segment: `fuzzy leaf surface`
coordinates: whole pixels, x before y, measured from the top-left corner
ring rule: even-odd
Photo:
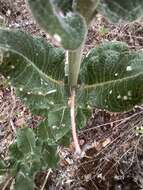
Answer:
[[[70,133],[71,129],[70,112],[69,108],[65,107],[61,108],[51,112],[49,112],[48,116],[48,120],[42,121],[38,127],[37,130],[37,134],[40,140],[47,142],[52,145],[53,144],[58,144],[66,146],[67,145],[70,143],[71,134]],[[76,110],[76,117],[77,127],[80,129],[85,126],[88,118],[90,118],[92,111],[92,110],[87,108],[77,107]]]
[[[54,145],[50,146],[49,147],[48,143],[45,143],[45,145],[44,149],[42,153],[42,162],[44,166],[44,164],[48,166],[46,167],[53,168],[57,167],[57,164],[59,160],[59,156],[57,152],[57,146]]]
[[[100,108],[115,112],[119,112],[124,111],[131,109],[135,105],[143,103],[143,54],[138,52],[130,51],[127,45],[123,43],[119,42],[108,42],[100,45],[92,50],[87,57],[84,58],[80,74],[81,88],[78,93],[80,97],[79,100],[82,103],[87,105],[96,106]]]
[[[21,150],[24,154],[29,153],[34,153],[35,147],[36,149],[35,139],[35,135],[32,129],[30,128],[22,128],[24,129],[20,129],[17,133],[17,145],[20,151]]]
[[[42,114],[47,114],[48,110],[54,109],[58,105],[62,105],[66,102],[65,99],[64,86],[63,82],[64,78],[64,53],[63,49],[59,48],[55,48],[53,47],[42,39],[37,38],[33,38],[33,37],[25,33],[13,30],[4,29],[0,29],[0,73],[4,75],[7,79],[8,78],[12,86],[16,87],[16,91],[18,96],[20,96],[24,103],[29,106],[31,110]]]
[[[50,126],[48,120],[44,120],[46,121],[41,122],[37,129],[37,134],[39,138],[40,139],[45,142],[48,142],[49,145],[53,145],[58,144],[65,139],[65,136],[67,136],[70,130],[69,125],[60,125],[60,121],[58,119],[58,124],[57,126],[53,125]]]
[[[96,15],[97,11],[96,9],[99,2],[99,0],[90,0],[86,1],[80,0],[75,0],[74,3],[73,8],[74,6],[74,9],[80,13],[85,19],[88,25],[92,20],[95,15]]]
[[[57,8],[58,6],[60,10],[63,10],[61,11],[65,14],[64,15],[68,13],[68,12],[72,12],[73,10],[73,0],[55,0],[55,2],[57,6]]]
[[[48,120],[42,121],[39,126],[37,130],[37,134],[39,138],[43,141],[47,141],[50,145],[57,144],[65,145],[69,144],[70,136],[69,138],[70,129],[71,131],[70,124],[70,115],[69,108],[65,106],[64,106],[60,108],[49,112],[48,115]]]
[[[59,1],[60,0],[41,0],[43,1],[35,0],[28,0],[29,5],[36,20],[42,28],[43,27],[50,35],[55,36],[53,35],[58,36],[58,41],[62,44],[65,49],[69,49],[73,50],[78,48],[82,43],[84,40],[86,32],[86,27],[85,20],[76,12],[72,12],[69,7],[68,9],[65,0],[61,8]],[[65,13],[66,10],[66,15]]]
[[[27,174],[20,172],[19,173],[16,177],[14,186],[13,187],[14,190],[34,190],[34,183],[33,179],[25,175]]]
[[[141,0],[113,0],[101,0],[98,7],[98,11],[103,15],[108,18],[113,22],[124,21],[133,21],[137,19],[143,15],[143,1]]]
[[[21,149],[20,151],[17,145],[17,142],[15,142],[13,143],[9,146],[10,157],[16,161],[22,159],[23,159],[24,155],[22,151],[21,153]]]

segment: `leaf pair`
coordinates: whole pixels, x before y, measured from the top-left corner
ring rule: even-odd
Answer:
[[[1,56],[0,73],[7,77],[11,83],[16,89],[17,93],[25,103],[35,114],[39,114],[51,118],[51,114],[62,113],[65,108],[69,113],[69,109],[67,105],[68,99],[64,82],[64,53],[63,49],[53,47],[43,40],[31,37],[31,36],[25,33],[7,30],[8,29],[0,29],[0,48]],[[118,112],[130,109],[135,105],[142,103],[143,85],[142,87],[143,73],[143,53],[135,52],[129,50],[126,44],[119,42],[108,42],[102,44],[90,52],[88,56],[83,59],[79,79],[79,89],[77,89],[77,110],[86,108],[88,104],[112,111]],[[63,122],[67,125],[69,124]]]

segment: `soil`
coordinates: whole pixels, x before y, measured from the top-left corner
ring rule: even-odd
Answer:
[[[79,159],[74,153],[73,143],[67,148],[61,149],[59,166],[57,170],[53,170],[46,183],[45,189],[54,190],[136,190],[143,190],[143,134],[136,131],[136,128],[143,126],[143,106],[137,106],[129,112],[119,114],[115,113],[110,113],[104,110],[94,109],[92,114],[85,127],[78,132],[83,154]],[[20,101],[15,95],[13,88],[8,85],[4,78],[0,75],[0,141],[1,145],[0,150],[0,157],[4,158],[7,153],[8,146],[11,144],[15,136],[16,129],[21,127],[23,125],[27,125],[30,127],[36,127],[37,123],[40,119],[40,117],[32,116],[30,112]],[[110,23],[99,15],[98,15],[92,26],[89,30],[88,36],[84,50],[84,54],[101,42],[117,40],[126,42],[131,49],[143,51],[143,23],[142,19],[130,24],[124,23],[116,25]],[[59,46],[56,41],[38,27],[32,17],[27,6],[23,0],[0,0],[0,23],[9,27],[26,31],[34,35],[41,36],[56,46]],[[47,172],[38,174],[36,180],[37,187],[39,190],[45,180]]]

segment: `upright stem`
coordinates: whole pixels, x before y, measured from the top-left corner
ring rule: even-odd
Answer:
[[[81,150],[79,144],[77,135],[76,130],[75,112],[75,98],[76,90],[78,79],[79,72],[81,63],[83,47],[84,43],[76,50],[74,51],[67,51],[66,57],[65,72],[65,76],[68,76],[68,83],[70,96],[70,100],[69,104],[70,108],[71,124],[72,128],[72,134],[75,147],[75,152],[79,155],[81,154]]]
[[[72,88],[77,86],[78,76],[80,68],[82,56],[82,52],[83,48],[82,46],[77,49],[78,50],[73,51],[69,51],[68,54],[68,82],[70,87]]]
[[[85,40],[84,38],[83,42],[79,48],[74,51],[70,51],[70,50],[66,52],[65,74],[65,80],[68,87],[68,92],[70,96],[70,105],[69,103],[70,109],[71,121],[72,129],[72,133],[75,146],[76,152],[80,154],[81,152],[80,145],[79,147],[78,139],[76,131],[75,112],[75,94],[78,82],[78,77],[80,69],[81,62],[82,56],[83,46],[84,46],[87,34],[86,32],[85,36]],[[76,7],[74,7],[85,19],[85,24],[89,27],[97,6],[98,0],[95,1],[91,0],[88,1],[78,0],[78,2],[73,5]]]
[[[69,102],[70,110],[71,120],[72,130],[72,134],[75,147],[75,151],[79,156],[81,154],[81,150],[79,144],[77,135],[76,130],[75,114],[75,89],[73,88],[71,92],[70,103]]]

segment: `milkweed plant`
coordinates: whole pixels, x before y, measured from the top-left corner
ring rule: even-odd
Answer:
[[[70,136],[71,130],[76,154],[81,155],[81,149],[78,142],[76,130],[82,128],[91,114],[93,106],[113,112],[121,112],[126,111],[143,102],[143,53],[130,50],[125,42],[105,42],[90,50],[84,57],[83,52],[88,30],[96,16],[99,13],[108,18],[113,22],[132,21],[137,19],[142,16],[143,10],[143,0],[58,0],[27,0],[27,3],[35,19],[41,28],[50,35],[55,38],[60,45],[58,48],[53,46],[42,38],[38,37],[34,37],[27,33],[17,30],[0,27],[0,72],[8,81],[10,85],[14,87],[17,95],[33,114],[42,116],[43,120],[39,122],[37,129],[35,130],[25,127],[18,130],[15,141],[9,146],[9,155],[8,159],[0,161],[0,175],[6,174],[13,177],[12,189],[17,190],[33,190],[35,186],[34,180],[37,172],[45,170],[55,167],[58,162],[58,155],[57,150],[60,145],[65,145],[69,143],[71,138]]]

